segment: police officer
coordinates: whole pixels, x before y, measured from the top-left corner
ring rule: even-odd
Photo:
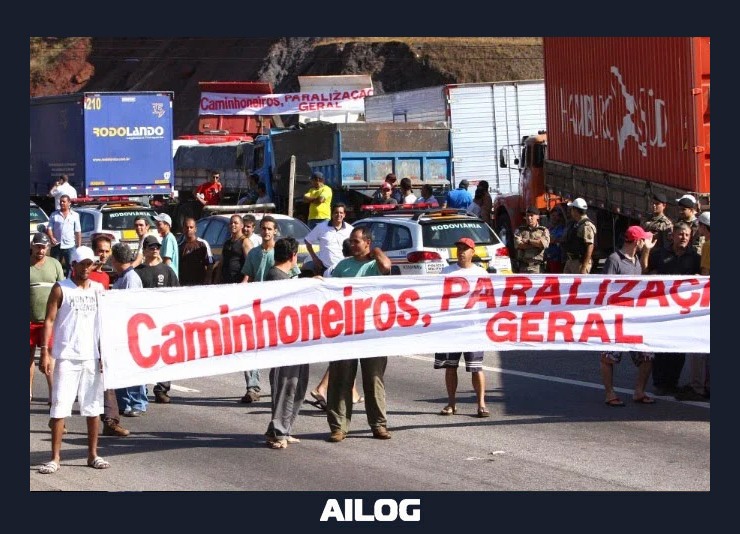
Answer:
[[[596,232],[596,227],[586,214],[588,207],[586,201],[582,198],[578,198],[567,204],[571,219],[566,231],[564,246],[567,258],[563,274],[588,274],[591,269]]]
[[[550,234],[546,227],[539,225],[539,211],[534,207],[529,207],[526,211],[526,224],[519,227],[514,233],[514,241],[517,252],[518,268],[518,272],[539,274],[544,271],[543,267],[544,259],[544,250],[550,245]]]
[[[653,234],[657,240],[655,250],[671,247],[669,238],[673,228],[673,222],[664,214],[667,204],[667,200],[664,194],[656,192],[653,196],[653,216],[643,224],[643,229]]]
[[[699,234],[699,221],[696,215],[697,202],[694,196],[686,194],[677,200],[679,213],[678,222],[684,222],[690,226],[692,234],[691,243],[692,248],[700,255],[704,241],[704,237]]]

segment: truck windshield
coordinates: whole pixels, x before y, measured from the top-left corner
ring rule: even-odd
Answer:
[[[436,221],[422,222],[422,235],[424,247],[440,248],[450,248],[455,246],[454,243],[461,238],[467,237],[472,239],[476,245],[492,245],[500,243],[499,239],[488,225],[482,221],[470,220],[448,220],[446,221]]]
[[[30,223],[34,223],[47,222],[48,218],[44,212],[39,207],[31,206],[30,209]]]
[[[102,215],[102,229],[117,230],[134,229],[134,222],[136,218],[143,216],[147,218],[151,227],[156,229],[156,224],[153,218],[156,214],[155,210],[139,209],[121,210],[116,210],[104,211]]]

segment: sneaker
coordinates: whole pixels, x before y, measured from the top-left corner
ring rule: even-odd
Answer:
[[[260,394],[254,391],[247,391],[244,396],[240,399],[239,403],[250,403],[258,401],[260,398]]]
[[[391,435],[387,428],[383,426],[379,426],[372,429],[373,437],[377,439],[387,440],[391,439]]]
[[[333,431],[328,439],[329,442],[331,442],[335,443],[343,441],[346,437],[346,433],[340,430],[335,430],[337,431]]]
[[[171,400],[167,393],[159,391],[158,391],[154,393],[155,401],[157,403],[161,403],[166,404],[171,402]]]
[[[129,435],[130,431],[122,427],[118,424],[113,423],[113,424],[104,423],[103,428],[103,435],[108,436],[125,437]]]

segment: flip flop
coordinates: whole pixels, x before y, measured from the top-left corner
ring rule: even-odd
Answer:
[[[656,403],[655,399],[652,398],[646,395],[645,396],[635,399],[633,399],[633,402],[637,404],[642,404],[647,405],[654,404]]]
[[[485,407],[479,407],[477,413],[477,417],[481,418],[485,418],[490,417],[490,411]]]
[[[92,468],[97,469],[106,469],[110,467],[110,463],[105,460],[100,456],[96,456],[92,461],[88,460],[87,465]]]
[[[446,416],[453,415],[457,413],[457,408],[448,405],[439,412],[439,415]]]
[[[307,401],[312,405],[324,411],[328,410],[327,409],[326,399],[321,395],[317,392],[311,390],[310,395],[316,400],[312,401]]]
[[[49,461],[41,466],[37,471],[41,474],[51,474],[56,473],[59,469],[59,464],[53,461]]]
[[[623,407],[626,405],[625,404],[620,398],[616,397],[604,403],[607,404],[605,405],[612,407]]]
[[[365,399],[365,397],[361,395],[358,399],[353,402],[355,404],[364,403]]]

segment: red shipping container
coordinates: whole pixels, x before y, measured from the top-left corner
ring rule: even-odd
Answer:
[[[544,42],[548,145],[548,159],[642,179],[693,192],[710,193],[710,131],[709,110],[710,68],[709,37],[581,38],[545,37]]]

